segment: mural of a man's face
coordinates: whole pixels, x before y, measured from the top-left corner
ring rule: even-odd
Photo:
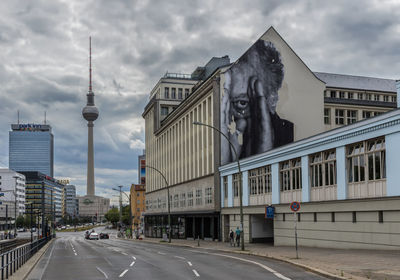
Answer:
[[[283,66],[279,52],[271,42],[259,40],[225,73],[224,94],[223,102],[221,106],[221,128],[227,127],[231,138],[240,157],[247,156],[273,148],[274,139],[274,130],[271,117],[276,115],[276,108],[278,100],[278,91],[281,87],[284,75]]]

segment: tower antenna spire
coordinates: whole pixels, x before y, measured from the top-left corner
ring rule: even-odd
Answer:
[[[91,35],[89,38],[89,92],[92,92],[92,73],[91,56]]]

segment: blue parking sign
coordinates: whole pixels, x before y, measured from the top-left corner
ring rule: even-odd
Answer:
[[[272,206],[266,206],[265,211],[265,218],[269,219],[273,219],[274,217],[275,208]]]

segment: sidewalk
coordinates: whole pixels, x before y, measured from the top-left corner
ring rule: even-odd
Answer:
[[[248,254],[267,257],[276,259],[291,263],[334,279],[398,279],[400,280],[400,251],[359,250],[347,250],[299,247],[299,259],[296,259],[295,247],[272,246],[265,244],[245,244],[246,252],[241,252],[239,247],[231,247],[228,243],[200,240],[200,247],[197,246],[197,240],[181,240],[173,239],[171,244],[167,243],[162,244],[194,247],[198,248],[219,250],[231,252]],[[136,242],[145,242],[160,243],[160,238],[146,238],[143,240],[133,240]]]

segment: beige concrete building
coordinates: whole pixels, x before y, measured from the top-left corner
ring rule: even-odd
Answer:
[[[84,217],[88,217],[93,218],[91,219],[96,222],[100,222],[105,219],[104,218],[105,214],[110,210],[110,199],[98,196],[95,196],[88,195],[84,196],[78,196],[79,210],[79,216]]]

